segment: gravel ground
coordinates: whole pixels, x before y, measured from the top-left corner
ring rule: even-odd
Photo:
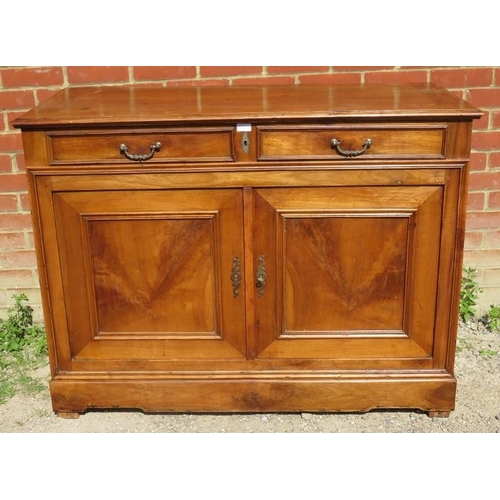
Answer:
[[[59,418],[52,412],[48,388],[34,397],[16,395],[0,407],[0,433],[500,433],[500,332],[488,332],[480,322],[470,322],[459,326],[456,372],[458,383],[456,409],[449,418],[430,418],[424,413],[416,411],[375,411],[358,414],[229,414],[145,414],[139,411],[89,411],[74,420]],[[37,375],[48,383],[48,366],[38,371]]]

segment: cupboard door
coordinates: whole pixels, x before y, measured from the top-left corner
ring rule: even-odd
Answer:
[[[443,186],[383,187],[357,187],[258,189],[254,191],[255,246],[254,267],[264,260],[266,268],[266,282],[262,293],[255,293],[255,334],[250,346],[255,356],[262,358],[280,358],[391,359],[430,359],[433,348],[443,195]]]
[[[70,358],[81,368],[93,360],[163,360],[243,358],[245,354],[244,321],[244,295],[240,287],[240,268],[243,264],[242,197],[240,190],[153,190],[88,192],[84,191],[56,191],[52,196],[67,323]]]

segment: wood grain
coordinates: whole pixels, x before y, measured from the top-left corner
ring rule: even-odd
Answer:
[[[190,128],[153,129],[146,132],[141,130],[132,131],[128,130],[111,131],[107,130],[95,131],[91,130],[70,134],[66,132],[52,132],[47,135],[52,165],[68,164],[131,163],[120,151],[120,145],[125,144],[132,155],[142,155],[150,153],[150,146],[159,141],[161,145],[161,149],[154,154],[152,161],[156,163],[191,161],[191,162],[228,161],[233,161],[233,130],[229,127],[215,129],[211,128]]]
[[[464,233],[472,120],[481,116],[481,111],[434,85],[380,85],[152,88],[119,86],[66,89],[15,120],[14,125],[22,129],[51,368],[51,391],[54,411],[69,419],[90,408],[138,408],[147,411],[257,412],[262,411],[366,411],[377,408],[411,408],[445,416],[454,409],[456,385],[453,368]],[[331,147],[331,139],[339,139],[344,149],[358,149],[369,134],[373,143],[362,155],[346,159]],[[118,149],[125,142],[133,154],[145,154],[156,140],[163,145],[148,161],[129,161]],[[266,286],[258,287],[257,270],[265,264]],[[247,126],[248,151],[243,148],[241,125]],[[240,271],[238,294],[234,290],[236,260]]]
[[[372,139],[372,145],[359,157],[364,159],[383,158],[444,158],[444,139],[446,135],[446,130],[444,126],[439,126],[424,128],[400,124],[396,126],[387,124],[382,127],[376,126],[311,126],[306,128],[280,127],[259,128],[259,160],[325,159],[342,161],[346,159],[331,146],[331,142],[334,138],[341,142],[341,149],[354,150],[359,150],[367,139]]]
[[[62,125],[66,128],[73,128],[85,125],[149,125],[163,123],[211,123],[223,121],[246,122],[302,120],[363,119],[417,118],[428,119],[461,117],[476,118],[482,115],[476,108],[443,89],[430,85],[411,84],[362,85],[295,85],[212,87],[171,87],[165,88],[142,86],[93,87],[89,88],[67,88],[14,121],[13,125],[24,129],[46,126]]]

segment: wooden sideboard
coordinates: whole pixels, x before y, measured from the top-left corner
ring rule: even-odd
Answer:
[[[482,113],[445,90],[425,85],[294,86],[254,87],[95,87],[66,89],[13,122],[22,130],[51,368],[50,387],[54,411],[65,417],[75,417],[89,408],[134,408],[157,412],[296,412],[366,411],[377,408],[420,409],[433,416],[446,416],[454,409],[456,385],[454,365],[472,121]]]

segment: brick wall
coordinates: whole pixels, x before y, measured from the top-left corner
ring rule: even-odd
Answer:
[[[348,83],[433,82],[452,91],[483,110],[485,114],[481,120],[475,122],[472,143],[472,155],[466,240],[465,265],[479,269],[479,282],[484,291],[481,296],[480,310],[486,309],[491,302],[500,303],[500,67],[331,67],[327,66],[293,67],[287,66],[265,67],[259,66],[247,67],[98,67],[0,67],[0,317],[5,317],[12,293],[26,293],[41,320],[39,285],[37,273],[20,132],[12,129],[10,121],[66,86],[119,85],[127,84],[184,85],[215,85],[335,83]]]

